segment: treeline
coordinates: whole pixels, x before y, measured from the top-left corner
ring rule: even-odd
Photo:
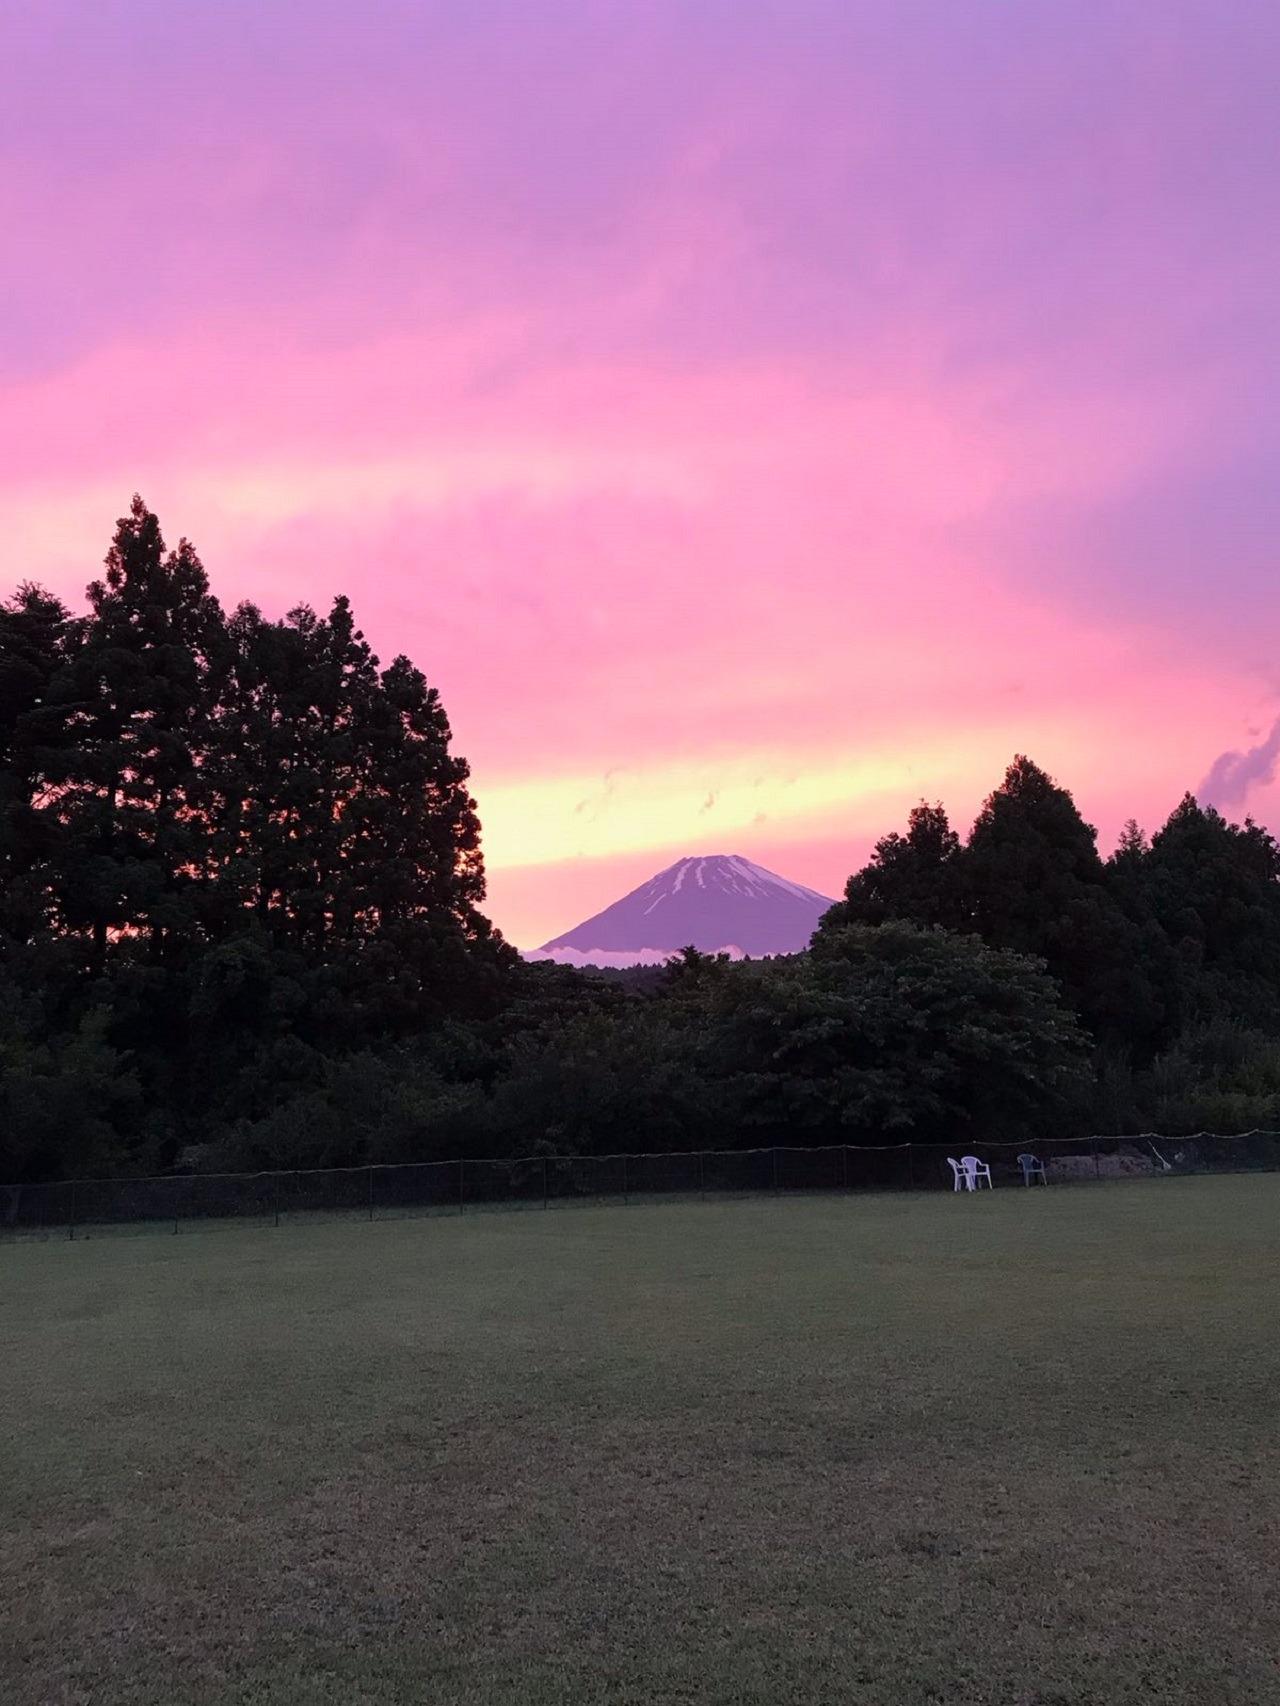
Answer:
[[[12,1176],[169,1165],[242,1122],[263,1121],[323,1080],[333,1054],[416,1035],[443,1021],[488,1013],[502,1000],[514,957],[477,908],[485,890],[477,818],[438,694],[403,656],[381,669],[341,597],[325,617],[304,606],[275,622],[248,603],[225,615],[190,544],[167,549],[155,516],[136,498],[79,615],[35,585],[21,585],[0,616],[0,1170]]]
[[[941,805],[923,803],[911,812],[906,829],[883,837],[821,924],[815,943],[852,925],[877,926],[892,921],[978,937],[991,947],[1034,958],[1046,968],[1092,1043],[1092,1085],[1085,1112],[1098,1130],[1235,1131],[1258,1125],[1280,1126],[1280,849],[1271,834],[1251,820],[1235,825],[1188,794],[1150,839],[1131,819],[1109,859],[1100,857],[1095,829],[1083,820],[1070,794],[1029,759],[1018,757],[962,842]]]
[[[479,825],[438,695],[405,657],[381,668],[340,597],[324,617],[303,606],[274,621],[249,603],[224,613],[190,544],[167,549],[155,517],[136,499],[79,614],[30,584],[0,607],[0,1177],[352,1164],[466,1155],[941,1139],[958,1143],[1104,1127],[1280,1124],[1280,891],[1275,843],[1252,823],[1238,828],[1187,800],[1149,844],[1133,827],[1108,862],[1065,791],[1020,758],[962,844],[939,807],[920,806],[903,833],[885,837],[802,956],[741,966],[687,952],[660,977],[610,978],[521,961],[486,921]]]

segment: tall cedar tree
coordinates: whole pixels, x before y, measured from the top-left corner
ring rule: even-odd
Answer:
[[[200,766],[208,746],[218,679],[225,651],[225,625],[202,566],[187,540],[167,552],[157,518],[135,496],[130,514],[119,522],[102,578],[88,587],[91,614],[81,643],[52,684],[52,699],[62,718],[62,743],[49,770],[50,804],[60,831],[54,900],[61,929],[84,942],[87,965],[97,974],[105,967],[109,944],[145,938],[153,958],[162,959],[175,941],[190,945],[200,931],[202,890],[209,881],[209,812]]]
[[[233,651],[215,761],[219,806],[216,840],[228,893],[278,939],[323,955],[327,947],[405,933],[417,926],[446,926],[468,938],[488,933],[477,909],[485,891],[478,821],[467,787],[467,763],[450,752],[450,728],[437,693],[404,656],[382,670],[341,597],[325,619],[300,606],[282,623],[267,623],[252,605],[236,610],[229,625]]]
[[[1182,1022],[1203,1021],[1218,1015],[1273,1026],[1280,1017],[1280,849],[1271,834],[1248,818],[1243,825],[1230,824],[1212,807],[1203,808],[1188,793],[1153,840],[1138,869],[1144,897],[1176,957]]]
[[[960,840],[941,805],[922,802],[910,812],[906,835],[894,831],[877,841],[868,864],[849,878],[843,899],[826,914],[821,926],[825,935],[848,924],[878,925],[891,920],[903,920],[930,927],[962,930],[967,923]]]
[[[1108,1042],[1129,1042],[1148,1049],[1160,1020],[1160,999],[1142,964],[1140,935],[1119,904],[1096,846],[1096,830],[1083,820],[1070,794],[1027,757],[1019,755],[1010,766],[1002,784],[987,800],[970,833],[965,856],[965,891],[976,931],[990,944],[1042,958],[1092,1035]]]
[[[51,702],[51,687],[83,633],[83,623],[73,621],[63,603],[37,587],[26,583],[0,607],[0,935],[9,945],[28,944],[51,925],[50,863],[56,851],[56,829],[45,807],[50,769],[60,768],[55,749],[65,741],[65,718]]]

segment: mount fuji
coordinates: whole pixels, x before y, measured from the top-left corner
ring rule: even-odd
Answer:
[[[822,914],[834,903],[829,898],[769,871],[736,854],[683,858],[599,913],[546,944],[529,957],[554,959],[569,964],[621,965],[659,963],[689,944],[705,952],[727,952],[735,957],[789,954],[804,950]]]

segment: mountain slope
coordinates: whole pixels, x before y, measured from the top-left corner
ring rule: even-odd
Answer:
[[[690,944],[706,952],[726,951],[754,956],[794,953],[804,948],[831,900],[735,855],[683,858],[596,915],[544,945],[539,954],[572,961],[620,964],[630,960],[659,959]]]

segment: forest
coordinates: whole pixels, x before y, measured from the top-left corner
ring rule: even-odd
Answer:
[[[855,873],[802,955],[736,963],[686,950],[664,972],[612,977],[523,961],[485,918],[480,822],[438,693],[407,657],[379,664],[344,597],[272,620],[249,602],[225,613],[191,544],[166,545],[156,516],[136,497],[79,612],[25,581],[0,605],[0,1180],[428,1160],[446,1157],[995,1138],[1280,1126],[1280,849],[1264,827],[1229,822],[1188,795],[1149,837],[1132,821],[1108,858],[1065,787],[1019,755],[962,838],[939,804],[921,803]]]

